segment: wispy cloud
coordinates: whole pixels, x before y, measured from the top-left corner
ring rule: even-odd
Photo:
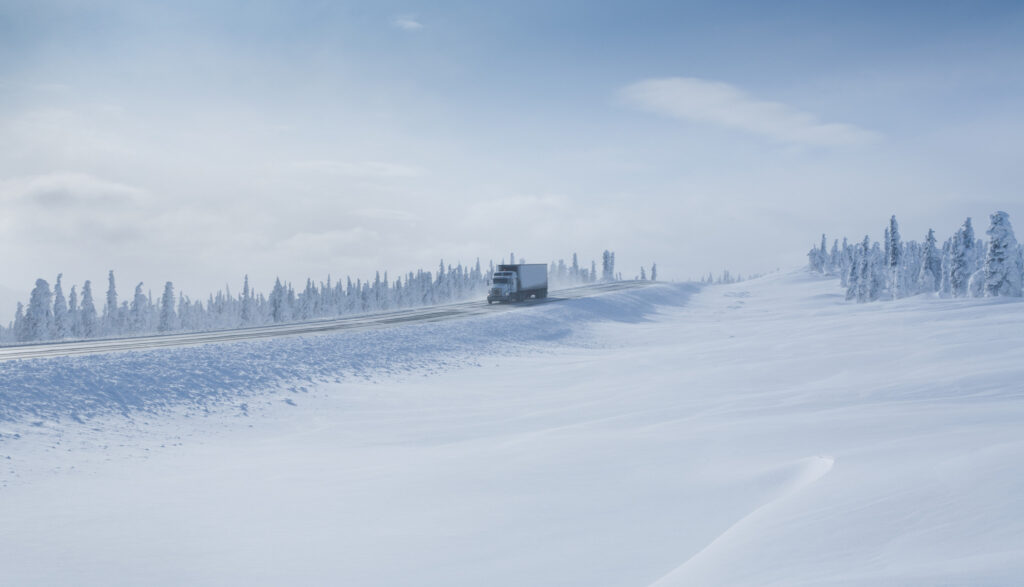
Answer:
[[[71,245],[84,247],[115,244],[138,240],[144,236],[146,226],[155,215],[153,208],[154,198],[143,189],[81,173],[55,173],[0,180],[0,202],[6,211],[0,222],[0,244],[36,239],[43,234],[47,245]]]
[[[420,22],[418,18],[413,15],[403,15],[393,18],[391,22],[393,27],[408,31],[416,31],[422,29],[424,25]]]
[[[695,78],[661,78],[644,80],[621,89],[618,94],[627,104],[643,110],[678,119],[719,125],[769,137],[782,142],[813,145],[846,145],[867,143],[881,138],[879,134],[850,124],[822,122],[814,115],[781,103],[759,100],[748,95],[738,88],[726,83]]]
[[[0,201],[6,204],[17,203],[50,211],[60,208],[95,206],[120,206],[147,198],[146,192],[136,187],[106,180],[82,173],[54,173],[0,180]]]

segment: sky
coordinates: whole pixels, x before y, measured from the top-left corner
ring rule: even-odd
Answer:
[[[139,282],[158,293],[166,280],[195,299],[226,286],[238,292],[245,274],[264,293],[277,277],[302,284],[307,277],[372,277],[377,269],[395,274],[445,263],[500,261],[512,252],[530,262],[600,259],[602,249],[615,250],[618,270],[628,279],[655,261],[661,278],[681,280],[723,270],[748,274],[801,265],[820,236],[878,239],[894,213],[906,238],[921,239],[930,226],[944,239],[969,215],[982,234],[989,213],[1003,209],[1024,226],[1024,4],[1017,2],[512,2],[141,2],[0,0],[0,320],[7,321],[38,279],[64,274],[65,290],[90,278],[104,289],[107,271],[114,270],[122,295]]]

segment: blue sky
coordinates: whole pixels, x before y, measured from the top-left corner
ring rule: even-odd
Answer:
[[[277,274],[288,280],[435,266],[438,259],[468,262],[516,253],[534,262],[568,257],[575,250],[587,260],[612,247],[627,278],[656,260],[664,277],[681,279],[727,268],[746,273],[796,265],[821,234],[877,237],[894,212],[908,237],[919,238],[929,226],[945,237],[969,214],[980,226],[995,209],[1024,213],[1020,137],[1024,135],[1024,4],[953,2],[850,3],[592,2],[445,3],[241,2],[0,2],[0,9],[0,241],[8,255],[0,292],[23,297],[36,277],[100,281],[113,268],[127,289],[140,280],[156,290],[168,279],[198,297],[248,273],[265,290]]]

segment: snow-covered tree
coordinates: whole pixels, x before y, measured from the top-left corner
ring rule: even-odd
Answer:
[[[176,316],[174,308],[175,302],[174,288],[172,282],[168,281],[165,285],[164,291],[161,300],[161,308],[158,326],[158,331],[163,332],[167,332],[175,329],[176,325]]]
[[[1018,245],[1007,212],[997,211],[991,215],[991,225],[987,232],[990,238],[983,270],[984,276],[984,285],[983,290],[985,296],[1014,296],[1018,297],[1022,295],[1022,278],[1024,278],[1024,269]]]
[[[77,287],[72,284],[68,298],[68,328],[70,336],[77,338],[81,337],[81,319],[78,296]]]
[[[652,263],[651,272],[651,281],[657,281],[657,270],[656,263]]]
[[[80,312],[81,330],[79,336],[86,338],[94,337],[98,335],[98,330],[97,313],[94,303],[91,285],[91,281],[86,280],[83,286]]]
[[[939,293],[941,297],[1024,296],[1024,246],[1017,242],[1007,213],[999,211],[991,215],[991,225],[987,233],[990,238],[987,244],[975,238],[971,218],[967,218],[954,235],[939,248],[934,230],[929,229],[923,243],[901,240],[895,216],[891,217],[882,243],[871,244],[869,236],[856,246],[849,247],[845,238],[841,249],[834,244],[828,259],[833,267],[847,265],[846,269],[839,272],[841,284],[846,287],[847,299],[862,302],[885,298],[892,299],[918,293]],[[809,258],[813,261],[821,248],[815,245]]]
[[[148,315],[149,301],[147,297],[143,292],[143,283],[139,282],[135,289],[133,300],[130,307],[129,320],[129,328],[132,333],[140,333],[145,331],[148,323]]]
[[[939,291],[942,283],[942,263],[941,254],[936,245],[935,231],[930,228],[925,238],[918,280],[920,291],[929,293]]]
[[[106,303],[104,308],[103,321],[103,327],[106,334],[115,334],[119,332],[121,328],[118,302],[114,274],[111,269],[108,274],[108,288],[106,294]]]
[[[243,325],[247,325],[253,322],[254,318],[254,302],[251,289],[250,288],[248,275],[245,275],[242,295],[241,316],[241,321]]]
[[[53,296],[54,300],[53,311],[53,322],[52,339],[64,339],[69,335],[68,312],[67,303],[63,293],[62,284],[62,274],[58,274],[54,287]]]
[[[273,322],[277,323],[287,321],[290,317],[289,313],[285,305],[286,303],[286,296],[285,289],[279,278],[277,278],[269,299],[271,307],[271,314]],[[349,284],[351,289],[351,280]]]
[[[855,247],[848,246],[847,238],[843,238],[842,248],[838,250],[839,258],[835,266],[840,278],[840,283],[842,287],[849,288],[849,280]]]
[[[35,286],[30,295],[30,301],[25,316],[25,331],[27,336],[26,340],[35,341],[49,340],[52,329],[53,318],[52,307],[52,294],[48,282],[43,279],[37,279]]]
[[[886,233],[888,238],[886,242],[886,254],[887,276],[888,287],[893,299],[903,296],[903,286],[901,276],[902,246],[898,225],[895,215],[890,218],[890,225]]]
[[[955,235],[952,242],[949,278],[952,296],[963,297],[968,294],[969,280],[975,270],[974,263],[975,256],[974,249],[975,245],[973,228],[971,222],[971,218],[967,218],[961,228]]]
[[[28,324],[25,317],[24,307],[22,303],[18,301],[15,316],[12,324],[12,328],[14,331],[14,337],[16,341],[22,342],[30,340],[30,334],[28,330]]]
[[[808,253],[808,266],[813,272],[825,274],[830,272],[830,265],[827,250],[826,234],[822,234],[820,246],[814,246]]]
[[[888,277],[888,273],[884,255],[877,241],[872,246],[869,256],[869,265],[870,281],[868,287],[868,301],[875,301],[881,298],[885,290]]]
[[[941,255],[942,263],[942,280],[938,290],[941,297],[950,297],[952,294],[952,286],[950,280],[952,261],[952,247],[953,239],[949,238],[943,244]]]

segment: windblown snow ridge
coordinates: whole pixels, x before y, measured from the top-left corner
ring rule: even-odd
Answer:
[[[637,322],[645,320],[661,305],[681,305],[699,286],[666,284],[480,317],[378,330],[83,356],[0,362],[0,421],[83,419],[105,414],[155,412],[177,407],[205,410],[230,400],[282,386],[298,388],[321,381],[423,370],[435,370],[469,362],[488,353],[527,352],[532,345],[565,342],[589,323],[606,320]]]

